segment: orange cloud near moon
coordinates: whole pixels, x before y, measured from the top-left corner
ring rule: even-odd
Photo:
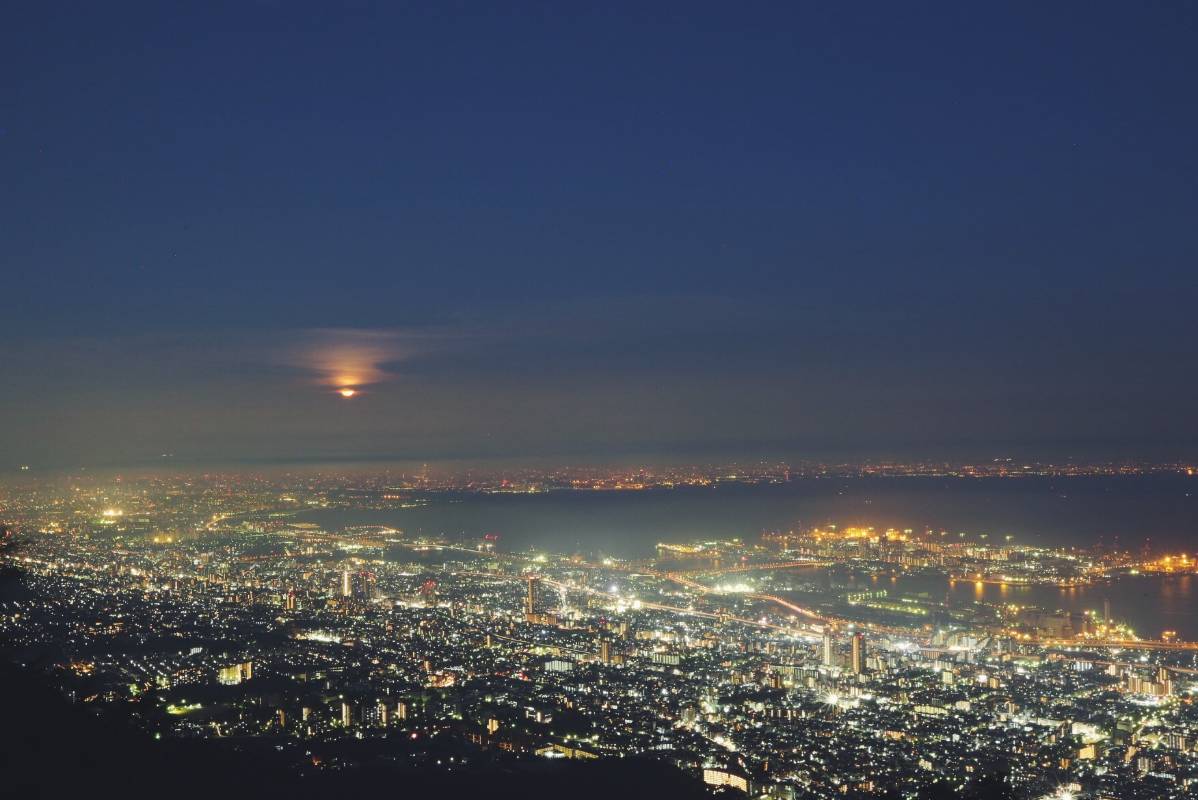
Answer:
[[[322,387],[346,399],[358,396],[367,388],[398,380],[401,376],[399,368],[402,363],[463,338],[460,333],[414,329],[308,329],[294,332],[285,345],[274,350],[271,360],[296,370],[311,384]]]
[[[292,363],[310,373],[316,383],[330,387],[347,399],[359,393],[362,387],[374,385],[393,379],[395,375],[387,370],[387,365],[405,360],[416,352],[411,336],[401,332],[383,330],[330,329],[308,331],[304,342],[295,349],[289,359]]]

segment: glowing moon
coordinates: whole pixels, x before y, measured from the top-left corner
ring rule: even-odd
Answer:
[[[338,392],[342,397],[346,398],[350,398],[356,395],[356,389],[346,387],[338,390]]]

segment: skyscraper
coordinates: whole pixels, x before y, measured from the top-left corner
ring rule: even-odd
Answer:
[[[823,634],[823,641],[822,664],[826,667],[831,667],[833,664],[833,638],[831,628],[826,628]]]
[[[533,576],[527,576],[527,592],[525,600],[525,616],[527,621],[532,622],[536,620],[540,583],[540,578]]]
[[[357,574],[354,588],[356,597],[365,600],[373,600],[377,593],[377,579],[375,573],[368,571],[363,571]]]
[[[865,650],[865,636],[863,632],[858,631],[853,634],[851,642],[852,647],[851,658],[851,671],[858,676],[864,672]]]

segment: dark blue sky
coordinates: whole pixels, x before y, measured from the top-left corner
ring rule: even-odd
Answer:
[[[133,463],[168,451],[181,460],[355,456],[520,458],[858,453],[1193,455],[1198,445],[1195,304],[1198,299],[1197,9],[1189,3],[524,4],[40,3],[6,8],[0,33],[0,207],[5,308],[0,460],[49,464]],[[359,398],[338,400],[333,359],[371,371]]]

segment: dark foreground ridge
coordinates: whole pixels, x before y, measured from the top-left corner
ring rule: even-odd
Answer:
[[[616,800],[626,796],[673,798],[745,797],[732,789],[709,793],[698,781],[663,763],[638,758],[606,759],[594,762],[538,762],[500,767],[492,765],[466,774],[453,775],[414,769],[362,768],[301,774],[268,753],[233,752],[212,741],[154,741],[115,720],[101,718],[72,703],[36,679],[35,673],[6,662],[0,663],[4,725],[0,727],[0,767],[6,796],[24,798],[102,797],[225,800],[268,797],[317,798],[364,796],[366,792],[393,792],[416,797],[469,797],[574,800]],[[961,796],[967,800],[1002,800],[1012,795],[998,778],[978,785],[967,795],[933,791],[919,795],[922,800],[944,800]]]
[[[154,741],[116,721],[98,718],[37,681],[35,673],[6,663],[0,665],[0,678],[5,689],[1,703],[4,723],[0,731],[0,763],[7,796],[25,798],[60,798],[72,796],[117,796],[125,798],[223,798],[364,796],[357,792],[399,792],[405,795],[433,797],[615,798],[628,793],[674,798],[709,797],[700,784],[665,764],[637,759],[611,759],[594,763],[542,762],[505,768],[491,767],[460,775],[405,769],[354,769],[298,774],[268,754],[232,752],[211,741]]]

